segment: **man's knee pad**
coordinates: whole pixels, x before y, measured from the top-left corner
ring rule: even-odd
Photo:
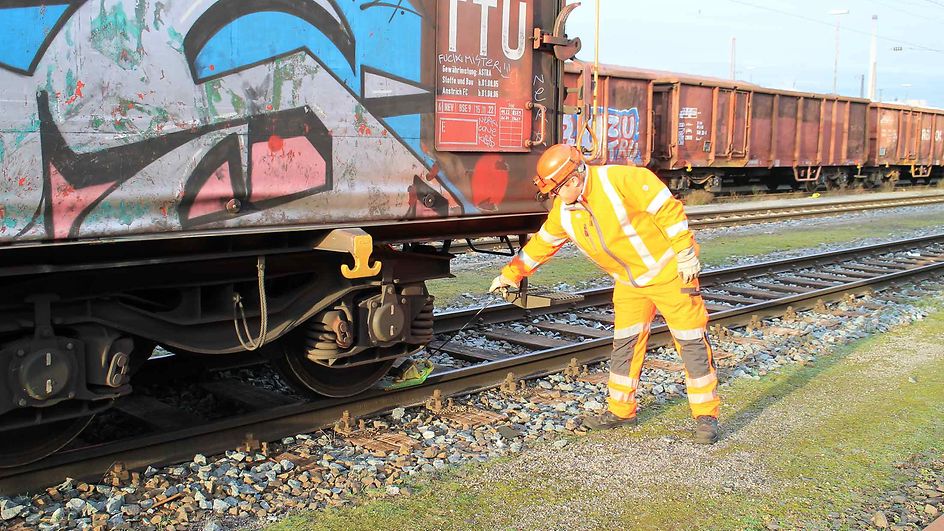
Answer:
[[[713,361],[709,354],[709,348],[707,342],[704,338],[696,339],[684,339],[675,339],[681,350],[680,355],[690,378],[697,378],[705,376],[711,372]]]
[[[635,349],[639,339],[639,335],[629,337],[613,339],[613,349],[611,357],[611,362],[610,371],[614,373],[625,375],[629,373],[629,368],[634,355]]]

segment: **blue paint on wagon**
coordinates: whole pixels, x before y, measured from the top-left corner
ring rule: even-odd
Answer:
[[[343,49],[320,28],[294,14],[275,11],[261,11],[241,16],[219,29],[196,54],[193,67],[198,81],[239,71],[303,49],[327,68],[356,95],[363,96],[361,69],[365,66],[399,78],[419,83],[421,79],[422,42],[422,19],[408,1],[402,0],[395,5],[386,5],[369,2],[359,5],[352,2],[332,5],[344,18],[337,23],[344,30],[350,20],[354,39],[354,64],[350,63]],[[382,121],[429,166],[433,159],[421,149],[421,114],[387,115]]]
[[[44,51],[43,45],[46,41],[49,34],[58,24],[70,5],[62,5],[52,5],[6,8],[0,8],[0,67],[22,71],[28,70],[38,55]]]
[[[419,82],[421,73],[421,50],[422,20],[407,3],[403,1],[403,14],[398,14],[391,20],[389,10],[375,8],[363,9],[356,5],[343,4],[340,8],[347,20],[351,20],[355,45],[354,66],[350,65],[343,51],[320,29],[309,22],[289,13],[270,11],[262,11],[242,16],[226,25],[210,38],[196,56],[195,67],[198,80],[240,70],[301,49],[306,50],[328,68],[356,94],[361,92],[360,70],[362,66],[370,66],[402,78]]]

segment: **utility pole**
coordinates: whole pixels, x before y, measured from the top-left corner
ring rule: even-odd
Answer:
[[[874,100],[876,95],[877,59],[877,15],[872,15],[872,29],[870,53],[869,87],[869,91],[868,95],[870,99]]]
[[[836,16],[835,37],[835,49],[834,68],[833,91],[834,94],[838,94],[838,69],[840,45],[840,16],[843,15],[849,14],[849,10],[832,9],[828,14]]]
[[[832,90],[833,94],[838,94],[838,70],[840,46],[840,20],[838,16],[836,17],[835,40],[834,69],[833,88]]]
[[[736,37],[731,37],[730,62],[730,79],[735,81],[736,77]]]
[[[864,99],[865,95],[865,75],[863,74],[864,75],[860,75],[860,92],[859,97]]]

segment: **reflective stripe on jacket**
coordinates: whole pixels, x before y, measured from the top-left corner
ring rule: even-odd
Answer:
[[[623,283],[641,286],[671,281],[678,274],[675,259],[677,253],[695,244],[683,207],[656,175],[646,168],[612,165],[588,167],[587,182],[579,200],[572,205],[566,205],[557,197],[543,226],[502,271],[506,278],[517,281],[531,274],[570,240],[597,265]]]

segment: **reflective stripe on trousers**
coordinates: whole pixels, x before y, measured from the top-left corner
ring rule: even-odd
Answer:
[[[608,383],[608,402],[609,410],[619,417],[628,418],[636,415],[637,403],[635,394],[638,387],[641,368],[641,361],[644,357],[645,349],[649,334],[649,323],[637,323],[627,327],[621,328],[614,331],[613,350],[611,356],[610,373]],[[635,362],[640,359],[639,367]]]

